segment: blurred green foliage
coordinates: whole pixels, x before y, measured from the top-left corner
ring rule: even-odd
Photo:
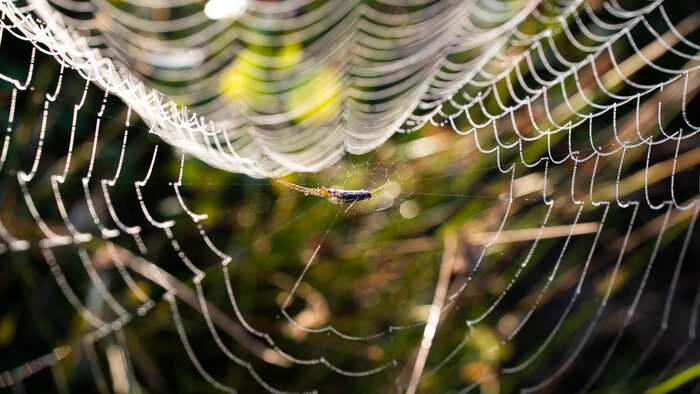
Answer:
[[[316,174],[292,174],[284,180],[309,187],[382,188],[375,199],[356,205],[358,210],[388,209],[372,213],[357,212],[315,196],[306,196],[277,183],[224,172],[187,156],[182,172],[181,193],[188,209],[209,218],[195,223],[180,206],[171,186],[179,179],[181,153],[160,141],[133,113],[120,178],[109,190],[114,209],[125,224],[140,227],[147,253],[141,253],[133,237],[123,233],[112,241],[116,248],[148,260],[194,290],[194,274],[183,262],[167,233],[146,221],[133,185],[144,178],[156,145],[158,152],[149,182],[141,188],[146,209],[159,221],[175,220],[171,233],[190,261],[206,274],[201,284],[208,303],[228,318],[215,324],[230,351],[250,362],[267,385],[286,390],[317,390],[321,392],[391,392],[407,382],[420,342],[445,251],[446,234],[457,233],[460,241],[452,269],[450,294],[467,285],[442,319],[424,371],[441,368],[421,382],[420,392],[455,392],[476,383],[483,392],[507,392],[542,381],[572,353],[610,285],[612,297],[600,329],[559,387],[578,387],[587,380],[620,328],[620,318],[636,292],[658,234],[659,213],[640,210],[631,239],[634,244],[618,271],[613,270],[633,211],[612,206],[579,296],[576,287],[596,234],[594,230],[573,238],[555,275],[551,273],[566,237],[535,239],[550,208],[543,202],[544,164],[531,169],[519,166],[511,186],[511,174],[499,171],[497,157],[477,152],[473,139],[457,135],[445,125],[428,125],[416,133],[396,135],[373,153],[348,157]],[[79,111],[71,166],[66,181],[58,187],[76,227],[92,233],[93,240],[81,245],[117,301],[134,315],[124,329],[130,361],[145,392],[217,392],[193,367],[179,339],[162,285],[132,271],[139,289],[158,302],[144,317],[134,313],[141,302],[123,282],[92,224],[81,183],[91,163],[96,121],[104,93],[91,84],[85,106]],[[0,373],[66,344],[73,350],[63,361],[26,379],[26,392],[62,391],[91,392],[97,390],[82,340],[91,329],[62,295],[39,247],[3,255],[0,264]],[[0,220],[17,237],[37,244],[43,237],[26,207],[16,173],[30,169],[36,157],[45,94],[57,83],[58,66],[53,58],[39,54],[31,91],[21,92],[7,162],[0,175]],[[676,215],[663,236],[657,261],[635,322],[599,384],[601,388],[635,392],[647,387],[669,358],[649,358],[634,378],[625,377],[646,347],[638,338],[649,338],[656,330],[658,310],[664,299],[691,216]],[[320,124],[339,112],[343,88],[332,69],[317,71],[283,103],[248,88],[250,80],[261,78],[245,59],[256,54],[249,47],[227,68],[221,89],[230,100],[265,100],[298,112],[297,123]],[[42,218],[54,232],[66,233],[49,178],[62,171],[67,156],[73,109],[86,83],[73,70],[67,70],[57,102],[51,103],[44,146],[36,179],[27,188]],[[263,391],[247,370],[227,358],[216,345],[199,310],[178,299],[184,327],[196,355],[210,375],[242,392]],[[89,189],[105,226],[114,227],[101,193],[100,180],[113,178],[122,147],[127,109],[117,97],[109,96],[100,129]],[[365,377],[347,377],[326,367],[267,362],[229,332],[239,329],[250,342],[266,343],[243,330],[229,299],[223,270],[227,271],[241,313],[252,327],[271,334],[279,348],[301,360],[322,358],[347,371],[363,371],[389,364],[387,370]],[[65,277],[87,308],[110,316],[79,258],[76,244],[52,248]],[[670,333],[655,349],[655,355],[672,355],[685,328],[698,276],[698,264],[686,264],[676,291],[676,308],[669,321]],[[554,203],[546,226],[570,226],[579,209],[570,199],[572,165],[548,167],[546,195]],[[7,36],[0,47],[4,74],[25,75],[31,46]],[[528,367],[516,374],[502,374],[500,368],[527,359],[551,333],[571,298],[578,297],[572,311],[550,343]],[[373,338],[349,341],[330,332],[310,333],[295,327],[280,312],[298,277],[303,279],[286,311],[300,323],[316,330],[331,325],[344,335]],[[480,256],[487,238],[507,216],[506,230],[527,230],[529,237],[493,244]],[[111,362],[105,354],[119,341],[110,335],[96,343],[98,363],[110,382]],[[598,224],[602,219],[604,208],[586,204],[578,223]],[[578,169],[577,197],[587,199],[586,180],[594,171],[590,165]],[[286,47],[277,52],[282,68],[294,63],[301,48]],[[521,155],[526,161],[547,152],[547,141],[529,144]],[[0,119],[7,119],[11,87],[0,85]],[[600,184],[613,185],[618,167],[601,165]],[[202,230],[231,261],[222,270],[221,259],[202,238]],[[535,304],[540,306],[514,340],[508,337]],[[698,242],[691,242],[686,262],[697,261]],[[677,183],[677,195],[694,196],[698,191]],[[479,317],[494,304],[497,311],[470,326],[465,323]],[[515,162],[521,158],[511,153],[503,162]],[[668,159],[674,152],[662,152],[659,160]],[[632,163],[624,174],[639,170]]]

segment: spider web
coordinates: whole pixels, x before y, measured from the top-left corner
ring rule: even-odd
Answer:
[[[253,2],[237,22],[204,19],[201,6],[182,1],[163,16],[161,3],[146,12],[136,4],[58,2],[2,3],[1,51],[8,62],[1,66],[3,118],[7,126],[0,156],[1,207],[0,224],[4,299],[14,300],[2,313],[0,387],[46,391],[189,391],[212,387],[226,392],[393,391],[541,391],[561,389],[665,392],[675,388],[672,378],[697,369],[696,323],[700,299],[697,259],[698,130],[693,111],[698,85],[697,9],[657,1],[636,9],[611,2],[595,7],[581,3],[428,2],[424,4],[295,2],[286,9]],[[294,179],[297,184],[373,189],[384,186],[366,207],[390,209],[362,215],[268,182],[253,181],[234,172],[260,176],[261,146],[277,171],[320,170]],[[273,106],[331,63],[328,90],[338,79],[342,115],[320,120],[307,117],[327,104],[304,109]],[[259,94],[235,98],[215,88],[233,58],[245,58]],[[176,47],[212,50],[195,65],[174,64]],[[274,60],[289,45],[304,45],[303,57],[290,64]],[[275,56],[247,51],[254,45],[273,47]],[[237,39],[223,50],[224,31]]]

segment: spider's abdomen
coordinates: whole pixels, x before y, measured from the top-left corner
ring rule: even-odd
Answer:
[[[371,198],[372,196],[371,192],[364,190],[351,190],[349,191],[339,191],[336,198],[339,202],[344,203],[350,203],[367,200]]]

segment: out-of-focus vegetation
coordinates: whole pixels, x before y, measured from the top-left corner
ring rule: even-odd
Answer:
[[[612,297],[588,345],[561,378],[558,387],[578,388],[588,380],[618,332],[649,263],[666,211],[585,205],[578,218],[579,230],[560,259],[560,252],[579,207],[571,202],[572,165],[549,166],[545,185],[544,163],[531,169],[519,164],[514,177],[499,170],[496,156],[478,153],[473,138],[457,135],[446,125],[428,125],[416,133],[396,135],[373,153],[348,157],[316,174],[293,174],[283,179],[307,187],[381,188],[373,199],[348,208],[316,196],[307,196],[277,183],[225,172],[189,158],[184,162],[180,192],[189,210],[209,217],[197,223],[181,208],[172,186],[180,176],[181,153],[163,144],[133,112],[119,181],[108,187],[114,209],[126,226],[141,226],[146,253],[140,251],[134,238],[124,233],[105,241],[94,231],[92,241],[51,248],[69,285],[89,310],[104,314],[108,307],[92,284],[80,255],[84,249],[102,281],[133,317],[123,328],[127,357],[144,392],[219,392],[195,370],[179,338],[163,285],[148,275],[150,261],[181,285],[176,301],[193,352],[210,375],[243,393],[264,391],[247,370],[227,357],[212,338],[197,299],[195,276],[176,249],[206,275],[200,283],[217,331],[230,351],[251,364],[263,381],[279,390],[333,392],[392,392],[408,382],[418,350],[435,291],[441,266],[450,265],[448,296],[467,286],[443,313],[424,371],[441,368],[420,383],[419,392],[450,392],[474,385],[484,393],[507,392],[543,381],[576,349],[609,286]],[[90,327],[63,295],[40,247],[0,256],[0,373],[66,345],[72,350],[62,361],[24,380],[26,392],[63,391],[94,392],[96,377],[87,360],[92,353],[83,340]],[[698,280],[698,242],[690,242],[677,286],[666,333],[634,376],[627,376],[654,337],[692,211],[673,211],[634,319],[595,388],[637,393],[651,385],[684,341]],[[16,172],[29,170],[35,160],[45,96],[56,85],[59,65],[48,56],[38,54],[32,91],[19,93],[12,144],[0,176],[0,220],[13,235],[36,244],[43,237],[29,211]],[[73,107],[82,94],[85,81],[69,69],[57,100],[51,104],[38,174],[26,188],[50,230],[65,233],[50,177],[63,171],[67,156]],[[225,71],[221,91],[232,100],[256,99],[298,110],[297,123],[320,124],[340,111],[342,87],[330,69],[309,76],[308,83],[287,94],[287,103],[249,89],[249,78],[258,78],[245,59],[255,53],[249,47]],[[71,164],[65,182],[57,186],[78,230],[92,226],[81,180],[88,174],[102,92],[91,85],[85,105],[79,112]],[[105,226],[113,227],[99,181],[113,178],[122,147],[127,109],[116,97],[108,97],[90,180],[91,194]],[[591,162],[577,168],[572,192],[579,199],[589,198],[587,186],[594,173],[598,180],[594,198],[614,200],[618,166],[603,158],[596,169]],[[281,350],[301,360],[322,358],[347,371],[363,371],[389,364],[385,371],[361,377],[343,376],[321,364],[312,366],[293,363],[271,350],[265,341],[246,331],[234,311],[226,285],[229,279],[241,314],[253,328],[270,334]],[[110,334],[94,344],[96,360],[110,389],[119,391],[121,339]],[[644,169],[645,149],[629,150],[622,185],[627,198],[643,199],[644,183],[634,176]],[[30,45],[4,36],[0,52],[4,70],[26,74]],[[121,280],[111,248],[120,256],[142,292],[157,302],[143,317],[134,312],[142,302]],[[141,190],[145,207],[158,221],[175,220],[168,232],[150,225],[144,215],[133,183],[145,178],[156,144],[158,152],[149,181]],[[697,177],[697,164],[679,170],[674,192],[685,201],[695,197],[697,183],[679,181]],[[302,326],[316,329],[331,326],[345,335],[369,339],[351,340],[327,331],[315,333],[296,328],[280,312],[299,277],[301,281],[286,311]],[[529,358],[556,328],[556,334],[533,362],[515,374],[501,371]],[[579,293],[577,287],[602,218],[605,223]],[[659,172],[673,162],[673,151],[659,151],[651,162]],[[0,84],[0,120],[7,119],[11,88]],[[667,107],[669,131],[682,126],[677,101]],[[683,362],[658,389],[686,382]],[[274,54],[282,64],[294,61],[301,48],[291,47]],[[604,147],[615,142],[603,123],[594,129]],[[547,143],[529,145],[521,157],[540,157]],[[649,189],[654,198],[665,198],[670,186],[663,181]],[[203,238],[202,231],[230,261],[225,267]],[[498,241],[484,250],[506,216],[507,221]],[[625,238],[628,244],[619,270],[614,269]],[[571,315],[556,326],[573,297]],[[627,231],[632,215],[637,215],[629,237]],[[515,155],[500,160],[513,163],[521,159]],[[698,107],[693,95],[686,106]],[[698,124],[696,110],[687,115]],[[686,371],[696,377],[697,365]]]

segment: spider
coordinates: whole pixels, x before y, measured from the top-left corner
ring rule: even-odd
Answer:
[[[390,181],[376,189],[370,190],[350,190],[330,188],[323,186],[316,188],[311,188],[302,186],[282,180],[273,173],[271,169],[264,153],[263,158],[268,169],[267,171],[261,167],[257,162],[256,165],[262,171],[276,182],[290,189],[309,195],[327,198],[331,200],[337,201],[338,205],[349,204],[348,211],[357,202],[368,200],[372,198],[373,194],[387,185]],[[353,209],[353,211],[370,213],[387,209],[388,207],[368,211],[358,211]]]

